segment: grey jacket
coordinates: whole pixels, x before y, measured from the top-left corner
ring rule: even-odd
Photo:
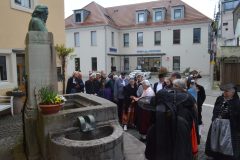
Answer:
[[[125,79],[120,78],[116,80],[114,86],[114,99],[124,99],[124,93],[123,95],[124,87],[125,86],[129,83],[128,82],[128,79],[125,78]],[[125,85],[124,85],[123,80],[125,83]]]

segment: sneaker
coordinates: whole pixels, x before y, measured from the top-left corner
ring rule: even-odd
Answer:
[[[126,131],[127,131],[127,125],[124,125],[123,130]]]

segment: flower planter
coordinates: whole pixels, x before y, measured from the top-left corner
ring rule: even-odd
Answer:
[[[59,112],[60,109],[61,111],[62,105],[60,104],[53,104],[47,105],[39,104],[39,108],[41,109],[42,114],[51,114]]]

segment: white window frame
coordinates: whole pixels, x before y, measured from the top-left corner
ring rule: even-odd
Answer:
[[[143,32],[137,32],[137,45],[138,47],[142,47],[143,45],[144,40],[142,39],[144,39],[143,35],[144,37]],[[142,38],[140,37],[142,34]]]
[[[33,11],[35,7],[38,3],[38,0],[30,0],[31,6],[30,8],[22,6],[16,3],[15,0],[11,0],[11,8],[14,9],[26,12],[31,13],[33,13]]]
[[[96,46],[97,44],[97,32],[95,31],[91,31],[91,46]]]
[[[124,33],[123,36],[123,46],[125,47],[129,47],[129,33]],[[126,36],[128,37],[125,37]]]
[[[83,21],[83,12],[81,11],[75,11],[74,16],[76,24],[77,23],[82,23]],[[80,21],[77,21],[76,16],[78,14],[80,14],[80,19],[81,17]]]
[[[161,45],[161,35],[161,31],[154,31],[154,45],[157,46]],[[159,42],[157,40],[157,32],[158,34],[159,32],[160,36],[159,44],[155,42]]]
[[[152,16],[153,22],[157,22],[162,21],[165,19],[165,15],[166,9],[164,8],[153,8],[153,18]],[[162,13],[161,18],[162,19],[157,20],[156,18],[156,14],[157,12],[161,12]]]
[[[202,43],[201,42],[201,28],[193,28],[193,43],[196,44]],[[195,33],[199,33],[199,37],[198,38],[200,39],[197,39]],[[199,32],[195,32],[195,30],[199,30]],[[197,40],[198,40],[198,41],[197,42]]]
[[[137,15],[137,22],[140,23],[144,23],[145,21],[145,13],[143,12],[138,12]],[[140,21],[140,15],[142,15],[142,21]]]
[[[171,16],[172,20],[176,20],[183,19],[185,17],[184,12],[184,6],[174,6],[176,7],[172,7],[171,10]],[[176,10],[180,10],[180,12],[181,16],[179,17],[175,17],[175,12]]]
[[[76,47],[80,47],[80,36],[79,32],[74,32],[74,46]]]

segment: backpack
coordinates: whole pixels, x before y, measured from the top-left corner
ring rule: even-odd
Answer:
[[[189,138],[189,141],[191,141],[189,133],[191,132],[191,128],[189,127],[188,123],[185,119],[178,115],[178,106],[188,99],[188,94],[182,93],[178,93],[175,91],[160,90],[157,94],[155,98],[156,107],[155,110],[155,122],[150,128],[147,135],[147,139],[146,146],[145,155],[148,160],[192,160],[192,151],[191,153],[192,148],[190,144],[184,141]]]

